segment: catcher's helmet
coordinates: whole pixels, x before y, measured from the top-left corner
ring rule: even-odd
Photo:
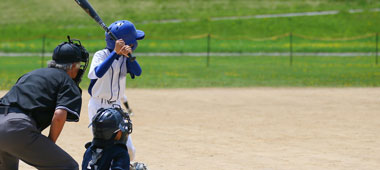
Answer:
[[[130,120],[128,115],[120,108],[111,108],[103,109],[105,108],[100,108],[97,112],[93,119],[91,124],[92,126],[93,135],[95,139],[108,140],[113,140],[113,139],[118,131],[122,131],[122,139],[132,132],[132,125],[131,120]]]
[[[136,30],[135,26],[129,21],[125,20],[121,20],[113,23],[108,27],[111,32],[119,39],[123,39],[126,45],[130,45],[133,44],[132,50],[134,51],[137,47],[138,45],[137,40],[141,40],[145,38],[145,34],[144,32],[140,30]],[[113,50],[115,46],[115,42],[107,32],[105,32],[106,39],[105,37],[105,39],[107,44],[107,48]]]

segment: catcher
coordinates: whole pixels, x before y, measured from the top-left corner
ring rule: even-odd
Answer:
[[[93,138],[92,142],[86,143],[86,151],[83,158],[82,167],[83,170],[126,170],[130,169],[135,170],[146,170],[146,166],[141,163],[130,164],[130,160],[126,143],[129,136],[132,132],[132,123],[130,119],[128,114],[119,107],[103,109],[105,108],[100,108],[92,120],[90,126],[92,126]]]

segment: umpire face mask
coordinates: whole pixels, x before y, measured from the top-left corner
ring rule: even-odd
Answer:
[[[77,43],[73,42],[68,36],[69,42],[70,42],[77,47],[78,47],[80,54],[80,56],[76,57],[79,59],[80,63],[80,67],[78,71],[77,76],[73,79],[76,83],[78,86],[81,81],[83,76],[87,68],[89,61],[89,54],[86,49],[82,46],[80,41],[76,39],[74,39],[72,40],[79,42]]]
[[[87,61],[83,62],[80,62],[79,70],[78,71],[77,76],[73,79],[76,83],[78,86],[81,81],[84,73],[85,72],[88,65],[88,52],[87,54]]]
[[[79,69],[75,78],[73,78],[73,79],[78,86],[81,81],[84,73],[85,72],[88,65],[89,59],[89,54],[86,49],[82,46],[80,41],[76,39],[70,39],[70,36],[68,36],[68,42],[64,42],[57,46],[54,51],[52,58],[52,59],[58,63],[80,63]],[[75,68],[71,68],[74,69],[78,69],[77,66],[79,65],[75,64],[74,67],[77,67]]]

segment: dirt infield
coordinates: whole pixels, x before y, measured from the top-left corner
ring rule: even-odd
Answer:
[[[134,124],[133,141],[137,151],[136,160],[146,163],[150,170],[184,170],[239,169],[243,170],[252,169],[319,169],[349,169],[374,170],[380,168],[380,88],[210,88],[205,89],[164,89],[160,90],[128,89],[127,93],[130,103],[136,114],[132,118]],[[88,128],[87,103],[89,96],[85,93],[80,123],[67,123],[57,143],[80,163],[84,149],[83,145],[92,138]],[[21,162],[20,170],[33,169]],[[3,91],[0,96],[4,95]]]

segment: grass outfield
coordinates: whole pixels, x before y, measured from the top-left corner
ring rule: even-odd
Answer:
[[[367,35],[360,39],[348,40],[343,41],[339,39],[336,40],[332,39],[327,40],[316,37],[299,37],[303,35],[292,35],[292,42],[293,52],[375,52],[379,42],[376,44],[376,34],[371,34]],[[210,42],[210,51],[213,52],[289,52],[290,40],[290,34],[283,34],[271,39],[264,39],[249,37],[237,37],[229,39],[224,39],[217,36],[211,35]],[[200,36],[193,39],[178,39],[174,38],[160,39],[153,39],[147,38],[143,40],[139,41],[139,46],[135,52],[207,52],[208,48],[207,49],[208,42],[207,35]],[[20,41],[4,41],[0,42],[0,51],[5,52],[41,52],[43,40],[42,38],[37,38],[35,39]],[[105,42],[103,38],[95,39],[87,39],[85,38],[80,40],[88,51],[93,53],[105,47]],[[60,39],[56,38],[45,38],[45,52],[52,52],[58,43],[59,44],[66,39],[64,35]]]
[[[211,57],[210,66],[206,68],[206,58],[202,57],[148,57],[140,56],[138,60],[143,70],[143,75],[133,80],[127,79],[127,86],[131,88],[181,88],[204,87],[242,87],[263,86],[278,87],[276,86],[295,87],[302,87],[306,86],[319,87],[376,87],[380,86],[380,65],[374,65],[374,57],[294,57],[292,66],[289,65],[289,58],[285,57]],[[23,73],[42,67],[40,57],[0,57],[0,89],[9,89],[17,80]],[[89,83],[89,79],[85,78],[80,86],[86,89]]]
[[[207,33],[211,34],[211,52],[289,52],[290,32],[292,33],[293,52],[376,52],[376,33],[380,32],[380,10],[380,1],[368,0],[315,0],[311,1],[287,0],[195,0],[188,1],[168,0],[146,0],[138,1],[116,0],[109,1],[99,0],[89,0],[105,23],[109,24],[117,20],[125,19],[133,21],[138,29],[144,30],[146,34],[145,40],[139,42],[139,46],[136,52],[207,52]],[[281,86],[336,86],[340,87],[353,86],[379,86],[379,66],[374,64],[374,57],[295,57],[293,66],[289,66],[288,57],[212,57],[210,67],[206,67],[206,59],[202,57],[142,57],[138,58],[143,67],[143,75],[127,83],[129,87],[149,88],[212,87]],[[73,1],[60,0],[52,1],[32,0],[24,1],[2,0],[0,6],[0,52],[41,52],[43,36],[45,36],[45,52],[52,52],[55,46],[66,39],[66,35],[80,39],[88,51],[94,52],[105,47],[103,30]],[[9,89],[19,76],[28,71],[41,67],[40,57],[0,57],[0,89]],[[223,20],[210,20],[216,17],[246,16],[323,11],[340,11],[335,15],[306,16],[274,18]],[[187,22],[175,23],[157,23],[152,21],[180,19]],[[81,86],[86,87],[89,82],[86,78]],[[350,13],[351,9],[361,9],[362,11]]]
[[[268,0],[264,1],[256,0],[200,0],[190,1],[156,0],[132,1],[121,0],[115,0],[111,2],[98,0],[90,1],[107,25],[117,20],[126,19],[136,22],[136,28],[146,31],[146,38],[139,46],[139,52],[202,52],[206,51],[207,38],[203,35],[210,33],[212,35],[211,48],[213,52],[225,51],[232,52],[279,52],[288,50],[289,37],[269,39],[290,32],[310,38],[294,37],[294,51],[315,52],[321,51],[336,52],[358,51],[363,52],[373,52],[376,44],[374,33],[380,32],[380,12],[370,11],[376,8],[380,8],[380,2],[363,0],[347,1],[320,0],[310,1],[288,0]],[[52,1],[31,0],[23,1],[3,0],[0,6],[0,51],[11,52],[40,52],[42,45],[42,37],[46,35],[46,51],[52,51],[57,44],[65,40],[66,35],[81,39],[89,51],[93,52],[104,47],[104,31],[72,1],[68,2],[62,0]],[[340,11],[338,15],[306,16],[287,18],[244,19],[211,21],[210,18],[217,17],[240,16],[251,16],[261,14],[276,14],[298,12],[323,11],[336,10]],[[164,19],[182,19],[186,20],[198,19],[194,22],[172,23],[142,23],[146,21],[166,20]],[[366,37],[362,39],[347,41],[340,40],[354,37]],[[354,13],[348,13],[352,9],[362,9],[364,12]],[[336,41],[327,41],[322,39],[332,39]],[[10,8],[10,6],[18,6],[18,8]]]

